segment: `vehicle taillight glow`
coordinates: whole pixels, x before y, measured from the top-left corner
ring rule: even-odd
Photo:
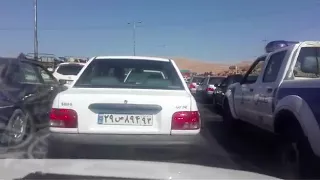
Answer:
[[[172,117],[172,121],[171,128],[173,130],[192,130],[199,129],[200,127],[200,116],[198,111],[178,111],[180,112],[175,112]]]
[[[77,112],[71,109],[62,109],[52,108],[49,116],[50,118],[50,127],[68,128],[77,128],[78,124],[77,122],[78,120]]]
[[[192,83],[190,83],[189,87],[190,89],[195,88],[197,87]]]
[[[207,88],[206,91],[214,91],[214,88]]]

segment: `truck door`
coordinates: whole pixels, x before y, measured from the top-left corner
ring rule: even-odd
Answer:
[[[240,88],[239,88],[238,92],[234,93],[236,94],[235,98],[236,102],[235,106],[237,109],[237,113],[240,118],[245,121],[249,121],[250,123],[254,122],[255,118],[254,111],[255,106],[254,101],[254,95],[256,90],[259,85],[258,83],[257,85],[257,80],[260,75],[262,71],[263,65],[266,58],[265,56],[258,58],[252,65],[245,75],[240,84]]]
[[[257,125],[267,129],[272,130],[273,124],[273,112],[275,107],[274,100],[275,94],[282,78],[283,71],[285,68],[286,63],[283,63],[288,50],[283,50],[270,55],[270,57],[261,80],[261,84],[255,93],[255,95],[257,98],[255,102],[256,106],[254,113],[256,117]]]

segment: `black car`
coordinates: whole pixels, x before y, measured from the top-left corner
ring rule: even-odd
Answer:
[[[48,126],[49,119],[48,114],[51,108],[53,99],[55,98],[56,94],[65,89],[52,75],[50,72],[36,61],[17,58],[6,58],[0,57],[0,131],[0,145],[3,146],[12,146],[10,147],[20,146],[30,139],[34,131],[40,128]]]
[[[244,75],[238,74],[234,75],[230,75],[223,80],[218,86],[215,90],[213,97],[213,103],[215,108],[218,109],[222,108],[225,96],[225,92],[226,92],[228,86],[234,83],[240,82],[242,80],[243,76]]]

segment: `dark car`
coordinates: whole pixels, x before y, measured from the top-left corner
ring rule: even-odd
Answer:
[[[227,89],[228,86],[234,83],[240,82],[242,80],[243,76],[244,75],[238,74],[234,75],[230,75],[224,79],[221,83],[222,84],[219,84],[214,93],[213,100],[213,101],[214,106],[217,110],[223,107],[224,97],[225,99],[225,93]]]
[[[0,146],[18,146],[30,139],[34,131],[40,128],[47,126],[49,121],[48,113],[52,107],[52,102],[56,95],[58,93],[64,89],[48,70],[41,65],[36,61],[17,58],[6,58],[0,57],[0,128]]]
[[[212,101],[212,99],[214,92],[219,84],[220,84],[225,77],[215,76],[209,76],[205,78],[204,78],[197,88],[196,91],[196,96],[197,100],[198,100],[205,103],[209,102],[210,104]]]

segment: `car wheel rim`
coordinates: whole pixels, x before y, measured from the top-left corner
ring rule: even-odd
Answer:
[[[14,121],[12,125],[12,131],[13,129],[12,135],[14,139],[14,140],[18,140],[22,139],[25,134],[26,126],[25,118],[20,116],[17,116]]]
[[[9,145],[20,144],[18,143],[22,142],[26,134],[27,128],[27,119],[25,115],[21,113],[17,113],[11,120],[8,125],[5,131],[2,136],[1,141],[1,142],[6,144]]]

